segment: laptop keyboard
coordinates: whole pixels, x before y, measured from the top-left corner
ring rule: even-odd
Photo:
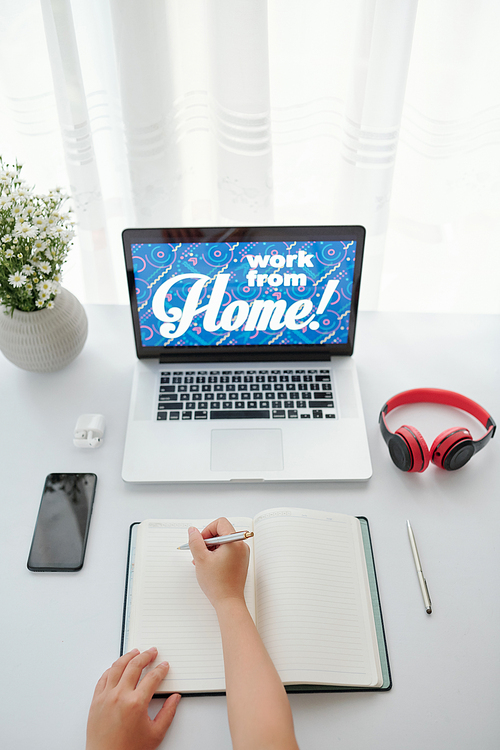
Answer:
[[[323,419],[336,417],[330,369],[308,369],[210,370],[161,371],[157,412],[157,420],[181,421],[188,420],[280,419]]]

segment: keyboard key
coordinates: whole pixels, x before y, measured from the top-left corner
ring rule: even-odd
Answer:
[[[272,416],[277,419],[281,419],[286,417],[286,414],[284,409],[273,409]]]
[[[177,394],[173,393],[166,393],[164,394],[160,394],[159,396],[159,400],[160,402],[169,401],[175,401],[179,400]]]
[[[179,420],[180,418],[180,412],[178,411],[173,411],[169,412],[169,419],[172,420]]]
[[[210,408],[211,410],[216,409],[220,409],[220,402],[216,401],[212,402],[211,401]]]
[[[166,420],[167,418],[167,412],[158,412],[157,415],[157,420]]]
[[[163,385],[161,386],[160,387],[160,393],[166,393],[175,392],[175,386],[173,385]]]
[[[270,404],[269,401],[265,400],[261,401],[260,401],[259,405],[261,409],[269,409]]]
[[[280,408],[281,406],[281,402],[279,401],[272,401],[272,407],[275,408]]]
[[[166,403],[162,403],[158,405],[158,411],[162,410],[179,410],[183,409],[184,405],[183,403],[177,402],[168,402]]]
[[[331,418],[335,419],[336,417],[335,413],[327,413],[323,416],[325,416],[325,418]]]
[[[247,402],[243,401],[236,401],[235,404],[235,408],[238,409],[242,409],[246,408],[246,406]]]
[[[223,411],[210,411],[210,419],[270,419],[270,414],[269,410],[248,410]]]
[[[314,377],[315,382],[317,382],[330,381],[331,379],[329,374],[325,375],[315,375],[315,379]]]
[[[193,402],[185,402],[184,405],[183,405],[186,410],[192,410],[196,409],[196,404],[193,400]]]
[[[226,401],[222,402],[222,409],[226,410],[234,408],[233,407],[233,405],[231,401]]]
[[[182,413],[182,420],[191,420],[192,418],[192,412],[190,411],[186,411]]]
[[[249,401],[245,403],[247,403],[247,407],[250,409],[256,409],[257,407],[257,402],[255,401]]]
[[[302,418],[308,419],[312,416],[308,413],[301,413],[300,416]]]
[[[319,408],[333,408],[334,404],[333,405],[333,401],[324,401],[326,402],[310,400],[312,401],[309,401],[308,405],[310,409]]]
[[[323,418],[323,411],[320,409],[313,409],[313,410],[312,414],[313,418]]]
[[[161,377],[161,381],[160,379],[161,384],[165,384],[170,383],[170,378],[168,377]]]
[[[283,405],[286,409],[290,409],[294,407],[294,401],[285,400],[283,404]]]
[[[195,411],[194,415],[194,419],[197,420],[203,419],[207,419],[207,411]]]
[[[323,399],[330,400],[334,397],[331,391],[320,391],[318,392],[313,392],[312,394],[312,398],[316,400]]]
[[[297,410],[293,409],[289,409],[287,413],[288,414],[288,418],[293,419],[298,418],[298,414]]]

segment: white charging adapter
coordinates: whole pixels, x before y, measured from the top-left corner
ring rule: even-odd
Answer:
[[[74,431],[73,442],[76,447],[85,448],[94,448],[98,447],[102,444],[105,428],[105,420],[103,415],[99,414],[84,414],[79,416]]]

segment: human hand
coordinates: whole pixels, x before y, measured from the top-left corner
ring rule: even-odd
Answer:
[[[139,682],[143,669],[157,657],[157,649],[153,648],[141,653],[136,649],[120,657],[100,678],[95,689],[88,717],[86,750],[153,750],[158,747],[171,723],[181,696],[177,694],[171,695],[164,703],[154,720],[150,719],[147,711],[148,705],[155,691],[168,672],[168,662],[161,662]]]
[[[196,574],[199,585],[216,610],[225,599],[240,599],[244,601],[244,589],[247,572],[250,552],[248,545],[243,541],[220,545],[214,549],[208,549],[203,539],[230,534],[235,532],[234,526],[225,518],[219,518],[211,523],[200,532],[193,527],[189,527],[189,543],[196,569]]]

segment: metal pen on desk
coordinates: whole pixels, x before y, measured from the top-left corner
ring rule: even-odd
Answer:
[[[213,546],[243,540],[250,538],[254,536],[254,532],[248,531],[240,531],[242,532],[237,532],[227,535],[216,537],[208,538],[204,540],[207,546]],[[189,542],[177,548],[180,550],[189,550]]]
[[[432,614],[432,605],[426,581],[423,573],[421,564],[412,528],[409,520],[407,520],[407,525],[409,538],[413,556],[417,572],[419,582],[425,606],[427,614]]]

